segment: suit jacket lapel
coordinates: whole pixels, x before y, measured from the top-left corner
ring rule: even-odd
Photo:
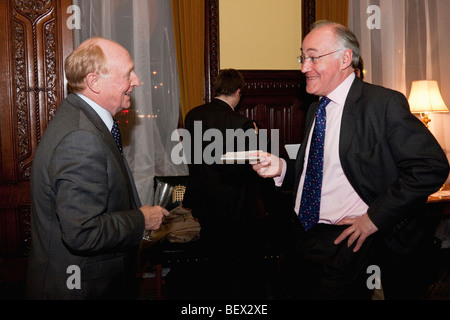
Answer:
[[[355,132],[356,126],[356,119],[360,109],[360,104],[356,102],[358,101],[361,95],[363,87],[363,82],[359,78],[355,78],[353,83],[348,94],[344,107],[341,124],[340,137],[339,154],[342,166],[345,167],[345,162],[344,160],[346,156],[352,141]]]
[[[318,107],[318,102],[315,102],[310,105],[310,109],[307,114],[305,121],[305,128],[307,128],[305,132],[305,136],[301,145],[296,159],[295,166],[295,171],[296,175],[295,182],[295,186],[294,190],[297,191],[298,186],[300,182],[300,177],[303,169],[305,154],[309,136],[315,119],[315,114]]]

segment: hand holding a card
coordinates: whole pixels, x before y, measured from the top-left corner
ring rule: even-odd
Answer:
[[[261,177],[268,178],[272,178],[277,177],[281,175],[284,163],[283,160],[276,156],[266,152],[258,152],[254,154],[259,157],[259,161],[257,163],[252,165],[254,171],[256,171]]]

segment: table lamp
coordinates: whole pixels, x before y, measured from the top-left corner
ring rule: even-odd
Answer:
[[[449,112],[449,111],[444,102],[440,93],[437,81],[433,80],[421,80],[419,81],[413,81],[411,90],[410,95],[408,101],[409,101],[410,109],[412,113],[419,113],[422,121],[428,128],[428,123],[431,121],[428,116],[429,113],[434,112]]]

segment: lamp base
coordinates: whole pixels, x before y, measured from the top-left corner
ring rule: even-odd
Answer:
[[[427,113],[421,113],[421,120],[425,125],[428,129],[428,123],[431,122],[431,119],[429,118]]]

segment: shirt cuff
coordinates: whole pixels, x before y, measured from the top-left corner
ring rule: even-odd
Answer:
[[[281,175],[273,178],[274,180],[275,186],[280,187],[283,183],[285,176],[287,168],[287,165],[285,160],[283,159],[281,159],[282,163],[283,163]]]

